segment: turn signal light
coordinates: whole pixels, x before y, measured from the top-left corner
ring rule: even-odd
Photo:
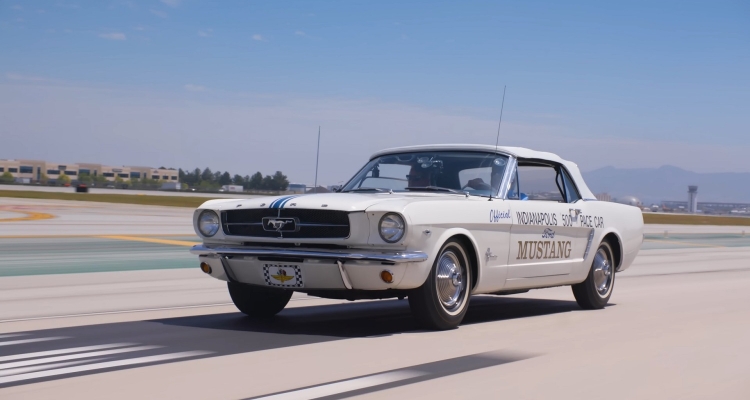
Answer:
[[[203,272],[207,274],[211,274],[212,270],[211,266],[208,264],[204,262],[201,262],[200,267],[200,268]]]
[[[390,271],[386,270],[383,270],[380,274],[380,275],[381,278],[384,282],[389,284],[393,282],[393,275]]]

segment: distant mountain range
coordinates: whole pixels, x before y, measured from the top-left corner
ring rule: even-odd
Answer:
[[[696,173],[672,166],[663,166],[658,168],[632,169],[618,169],[614,167],[606,167],[592,171],[582,173],[586,182],[591,190],[596,194],[606,192],[614,198],[626,196],[634,196],[640,199],[645,205],[665,201],[687,201],[688,185],[698,185],[698,201],[737,203],[750,203],[750,173]]]

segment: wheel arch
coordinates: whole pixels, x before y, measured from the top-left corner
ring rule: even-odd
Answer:
[[[446,231],[442,238],[437,242],[439,243],[438,250],[446,243],[451,240],[455,240],[462,244],[467,254],[469,265],[471,269],[471,289],[476,288],[480,280],[480,268],[479,264],[480,260],[479,255],[477,251],[478,247],[475,240],[469,232],[464,230],[449,230],[451,231]]]
[[[608,242],[611,248],[612,248],[615,266],[616,266],[615,271],[619,271],[622,265],[623,257],[623,250],[622,241],[619,235],[612,231],[604,235],[602,242]]]

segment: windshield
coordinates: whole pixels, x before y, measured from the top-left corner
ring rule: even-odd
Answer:
[[[505,172],[508,161],[508,156],[491,153],[471,152],[435,151],[433,152],[422,152],[402,153],[382,156],[372,160],[353,178],[343,187],[342,192],[365,191],[392,191],[396,192],[413,191],[437,191],[466,193],[479,196],[496,196]]]

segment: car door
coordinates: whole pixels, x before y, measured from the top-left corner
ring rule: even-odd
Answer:
[[[511,280],[525,280],[531,278],[560,276],[562,280],[577,266],[582,264],[591,229],[580,223],[579,218],[585,214],[585,205],[563,166],[558,164],[543,161],[519,159],[508,196],[513,221],[510,238],[508,282],[513,287]]]

